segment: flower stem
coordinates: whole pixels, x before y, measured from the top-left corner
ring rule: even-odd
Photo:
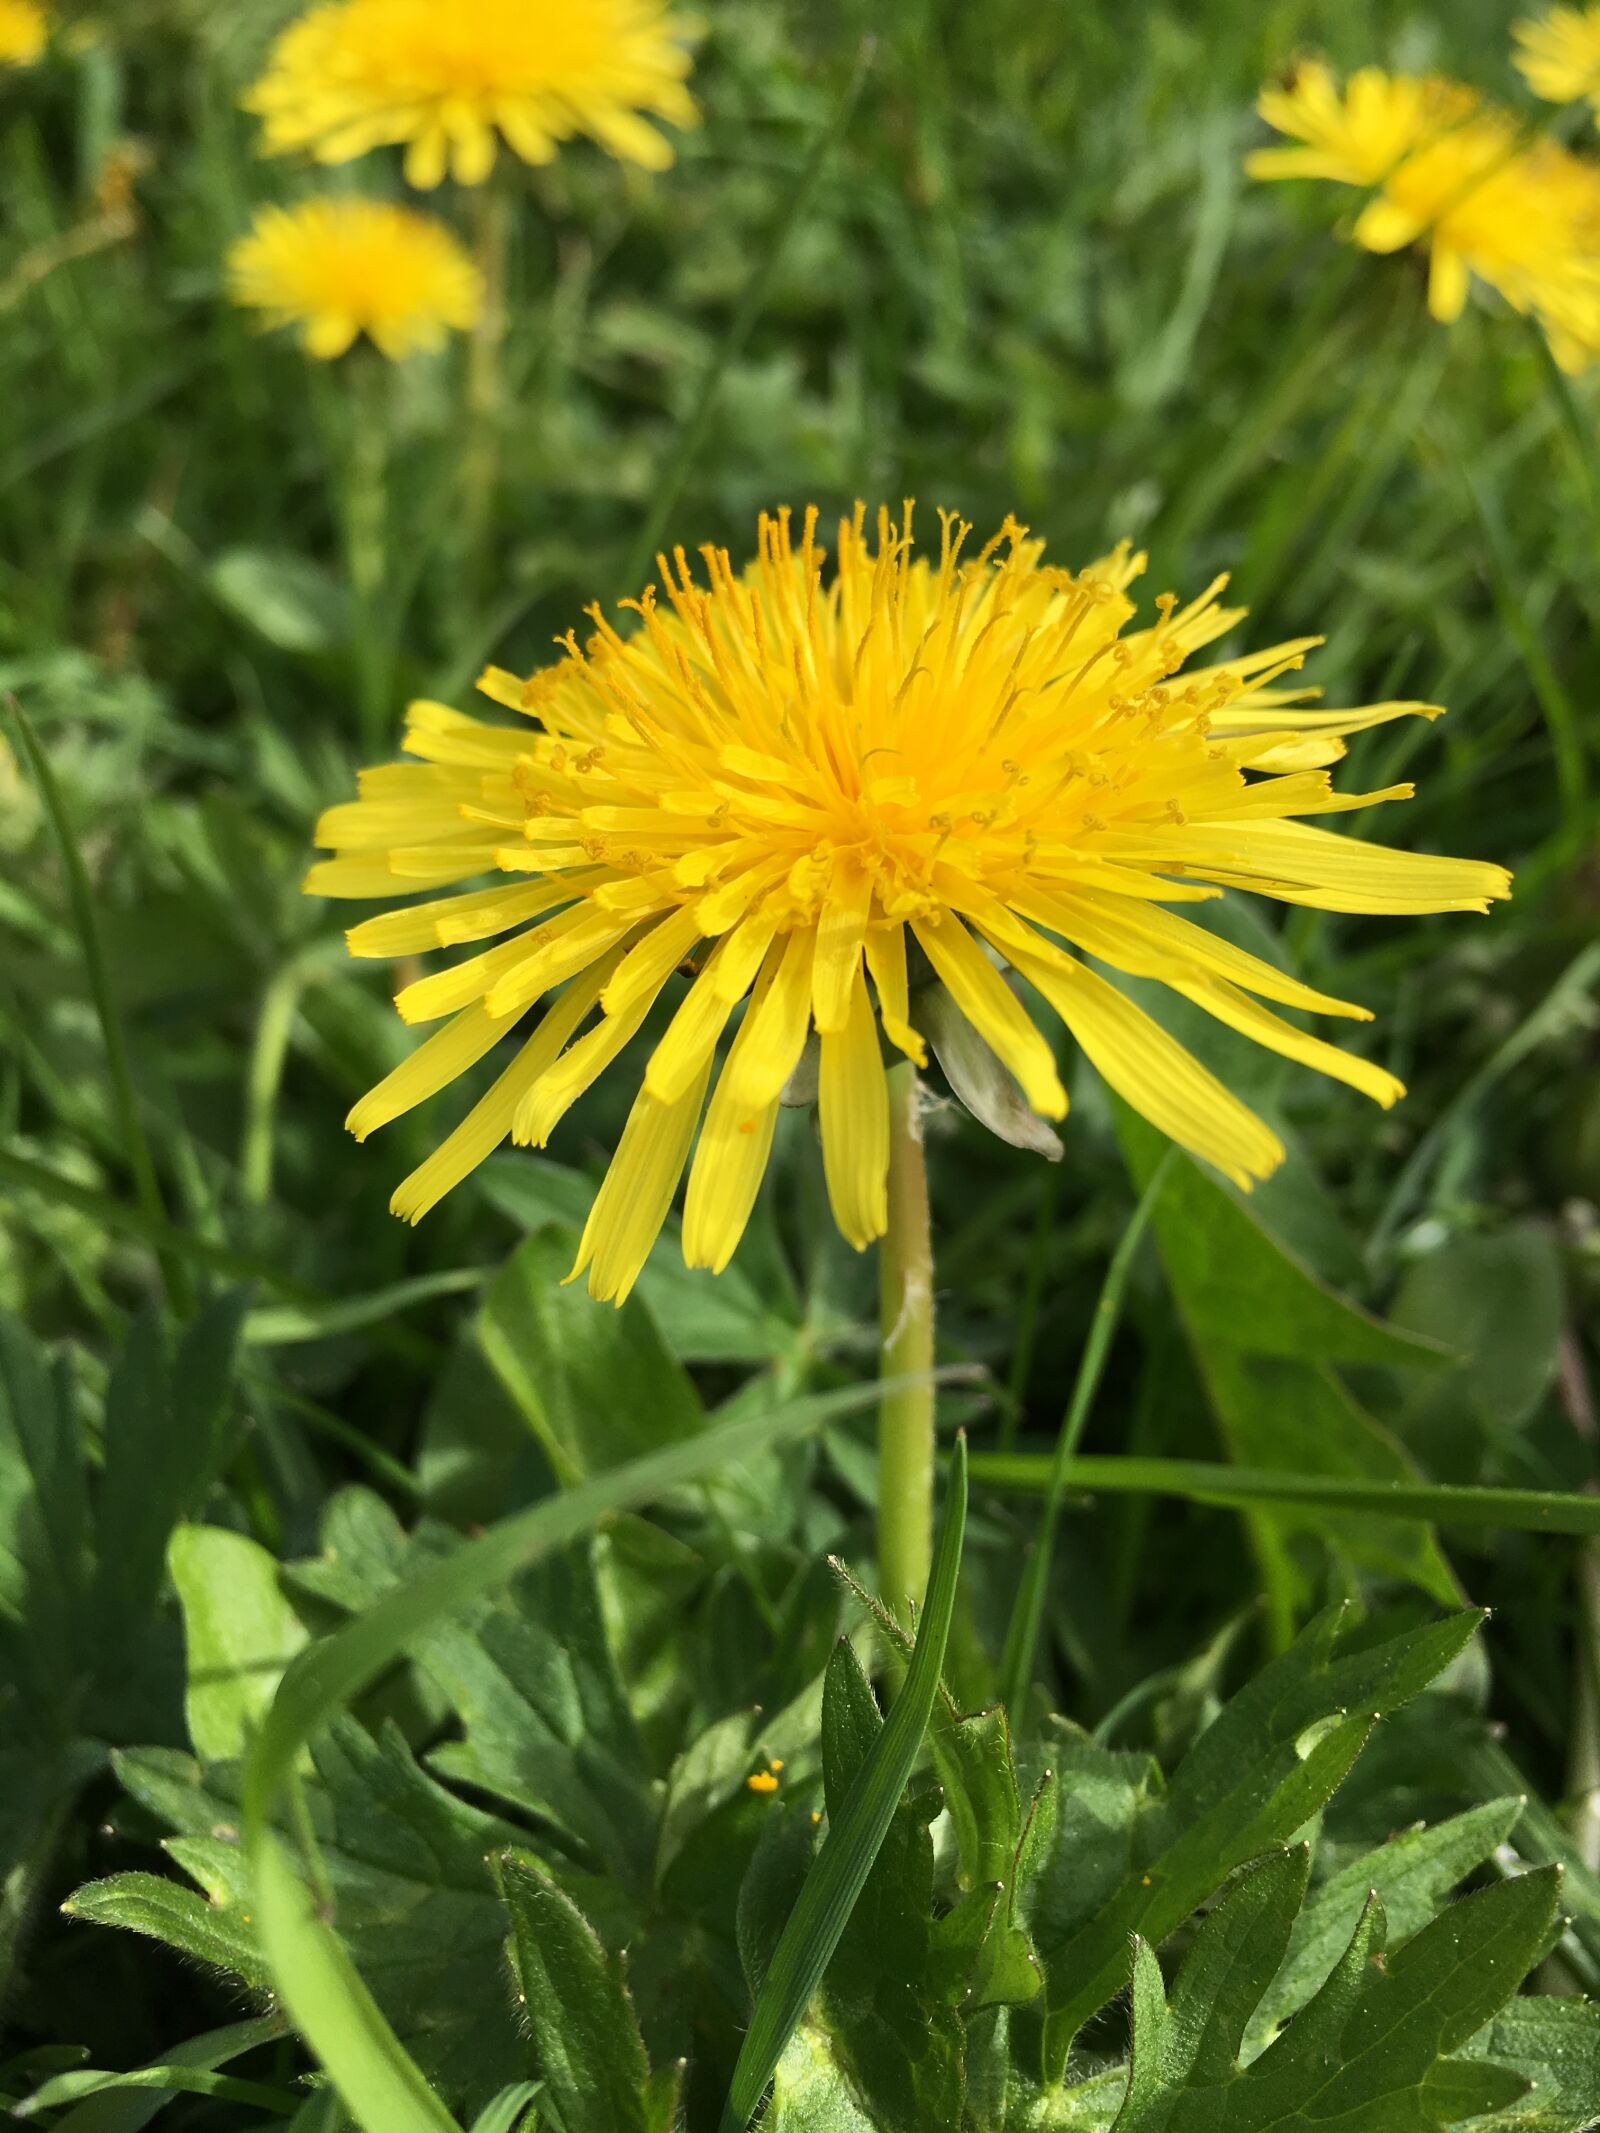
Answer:
[[[887,1229],[880,1246],[881,1373],[884,1378],[916,1378],[885,1392],[880,1405],[877,1536],[880,1593],[886,1605],[905,1621],[924,1596],[931,1562],[935,1433],[933,1254],[918,1082],[915,1069],[906,1061],[889,1070],[890,1140]]]

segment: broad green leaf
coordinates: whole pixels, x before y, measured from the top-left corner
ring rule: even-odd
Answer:
[[[204,1762],[220,1762],[241,1756],[258,1721],[269,1706],[286,1664],[307,1641],[307,1632],[281,1590],[277,1562],[264,1548],[244,1535],[219,1527],[181,1525],[172,1533],[168,1561],[183,1611],[187,1657],[186,1717],[192,1746]]]
[[[958,1444],[924,1609],[911,1662],[888,1719],[874,1741],[811,1867],[766,1973],[739,2056],[722,2119],[724,2133],[746,2127],[839,1942],[889,1829],[933,1711],[954,1604],[966,1515],[966,1452],[963,1438]]]
[[[38,1712],[40,1730],[66,1726],[75,1696],[84,1693],[93,1663],[85,1641],[83,1612],[92,1562],[87,1489],[70,1381],[15,1319],[0,1313],[0,1659],[0,1676]]]
[[[1450,1361],[1450,1349],[1383,1322],[1333,1291],[1262,1225],[1243,1200],[1186,1158],[1176,1160],[1151,1220],[1178,1304],[1192,1337],[1200,1344],[1219,1341],[1252,1354],[1298,1359],[1313,1357],[1323,1364],[1366,1364],[1413,1370],[1440,1367]],[[1166,1150],[1166,1139],[1124,1106],[1117,1107],[1117,1128],[1135,1181],[1143,1189]]]
[[[1092,1917],[1074,1926],[1039,1909],[1034,1928],[1046,1964],[1049,2012],[1045,2032],[1045,2075],[1058,2079],[1076,2032],[1122,1985],[1130,1933],[1159,1944],[1238,1866],[1295,1836],[1320,1810],[1348,1772],[1377,1717],[1422,1690],[1464,1646],[1482,1618],[1468,1612],[1366,1649],[1335,1650],[1346,1611],[1333,1608],[1312,1622],[1294,1645],[1237,1694],[1184,1758],[1165,1794],[1140,1800],[1126,1829],[1127,1869]]]
[[[213,562],[206,577],[211,591],[226,608],[279,649],[302,654],[323,653],[348,635],[350,624],[348,604],[340,587],[319,565],[300,555],[242,547],[228,550]]]
[[[650,2133],[650,2068],[619,1961],[605,1950],[589,1921],[528,1854],[511,1850],[498,1856],[495,1875],[511,1923],[510,1958],[544,2086],[565,2133]]]
[[[407,1654],[452,1705],[462,1723],[463,1739],[445,1742],[431,1756],[432,1767],[554,1825],[576,1855],[601,1861],[634,1884],[647,1880],[657,1813],[643,1751],[616,1672],[588,1546],[576,1546],[544,1560],[493,1597],[478,1600],[414,1639]],[[409,1539],[388,1507],[371,1491],[351,1489],[334,1498],[323,1525],[321,1557],[294,1570],[296,1586],[355,1613],[400,1590],[419,1570],[459,1555],[465,1543],[450,1529],[424,1522]]]
[[[703,1410],[689,1379],[664,1346],[645,1303],[636,1296],[617,1311],[596,1311],[581,1289],[563,1283],[570,1262],[567,1246],[558,1238],[542,1233],[526,1240],[493,1283],[477,1322],[478,1338],[488,1360],[564,1484],[595,1476],[639,1454],[691,1437],[706,1426]]]
[[[1407,1266],[1392,1308],[1395,1321],[1425,1336],[1446,1341],[1463,1351],[1463,1361],[1450,1380],[1450,1392],[1483,1422],[1493,1427],[1516,1428],[1528,1421],[1555,1375],[1566,1310],[1560,1251],[1555,1236],[1543,1225],[1524,1221],[1501,1230],[1455,1236]]]

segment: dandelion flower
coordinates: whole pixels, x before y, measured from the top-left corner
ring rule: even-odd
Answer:
[[[1403,1091],[1388,1073],[1285,1020],[1273,1007],[1368,1019],[1169,908],[1236,888],[1344,913],[1481,910],[1510,887],[1498,866],[1389,851],[1303,820],[1408,795],[1410,786],[1339,795],[1328,776],[1349,734],[1431,706],[1304,709],[1305,690],[1281,687],[1315,638],[1183,670],[1239,621],[1217,582],[1187,606],[1165,593],[1141,627],[1128,589],[1144,562],[1125,546],[1078,575],[1045,565],[1042,544],[1013,522],[969,558],[965,525],[946,514],[935,555],[914,555],[910,521],[879,512],[874,538],[861,507],[841,526],[831,575],[809,511],[796,539],[787,513],[761,520],[758,559],[740,574],[723,549],[658,560],[665,598],[647,590],[626,636],[593,608],[594,636],[525,683],[491,668],[480,687],[527,722],[508,728],[429,701],[411,706],[405,746],[419,761],[364,772],[358,799],[323,816],[309,892],[362,899],[491,882],[371,918],[348,935],[356,956],[407,958],[441,946],[494,943],[405,986],[396,1003],[405,1022],[442,1025],[349,1115],[360,1139],[447,1086],[543,1001],[552,1001],[486,1095],[393,1197],[394,1212],[416,1221],[506,1138],[543,1146],[568,1108],[618,1057],[680,970],[690,979],[654,1049],[577,1254],[596,1297],[622,1299],[639,1273],[691,1158],[682,1241],[689,1264],[720,1270],[740,1241],[766,1165],[781,1095],[817,1031],[823,1168],[837,1225],[858,1249],[885,1231],[889,1128],[882,1038],[922,1064],[916,986],[937,981],[1045,1118],[1068,1108],[1055,1053],[1026,998],[1055,1012],[1105,1081],[1172,1138],[1246,1188],[1282,1158],[1277,1135],[1085,957],[1168,985],[1243,1035],[1390,1103]]]
[[[1246,164],[1256,178],[1321,177],[1370,192],[1352,228],[1353,240],[1377,254],[1425,244],[1429,257],[1429,307],[1435,318],[1448,323],[1462,315],[1475,276],[1518,310],[1536,317],[1570,351],[1592,306],[1600,306],[1600,178],[1592,167],[1548,140],[1525,146],[1515,117],[1482,103],[1470,89],[1436,78],[1390,76],[1371,68],[1359,71],[1341,92],[1325,66],[1304,65],[1289,86],[1264,91],[1258,107],[1269,123],[1301,145],[1257,151]]]
[[[1542,17],[1517,23],[1514,33],[1519,46],[1515,62],[1537,96],[1560,105],[1585,99],[1600,107],[1600,4],[1584,8],[1557,6]]]
[[[1300,64],[1288,85],[1265,88],[1258,101],[1259,114],[1276,130],[1303,145],[1259,150],[1247,160],[1248,173],[1258,178],[1321,178],[1364,188],[1378,184],[1409,154],[1472,115],[1481,103],[1476,91],[1443,77],[1393,76],[1374,66],[1357,70],[1342,91],[1330,70],[1318,61]]]
[[[33,0],[0,0],[0,65],[23,67],[33,64],[42,56],[47,40],[47,19],[44,9]]]
[[[265,208],[258,213],[251,233],[232,248],[229,259],[230,290],[237,304],[262,311],[270,325],[300,325],[305,349],[322,359],[339,356],[364,332],[385,355],[395,359],[440,345],[448,330],[471,328],[482,302],[481,276],[453,234],[436,220],[390,203],[350,197],[310,199],[289,209]]]
[[[268,152],[305,150],[326,164],[346,161],[381,146],[405,145],[405,178],[417,188],[432,188],[448,173],[461,184],[478,185],[490,175],[501,139],[528,164],[544,163],[575,133],[589,136],[613,154],[655,170],[671,164],[671,146],[650,118],[690,126],[697,115],[685,85],[693,23],[670,13],[662,0],[476,0],[457,6],[438,0],[326,0],[283,31],[245,105],[263,118]]]

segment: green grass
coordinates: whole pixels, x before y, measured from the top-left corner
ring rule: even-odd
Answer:
[[[261,161],[237,98],[290,7],[281,0],[122,0],[96,42],[0,82],[0,692],[0,971],[0,1305],[59,1355],[98,1488],[112,1363],[135,1320],[247,1282],[246,1349],[213,1487],[180,1512],[248,1534],[281,1561],[313,1631],[380,1595],[378,1538],[339,1592],[329,1538],[358,1484],[454,1527],[487,1524],[632,1453],[657,1415],[859,1386],[875,1359],[873,1272],[832,1234],[810,1118],[788,1113],[753,1234],[723,1284],[675,1270],[670,1239],[621,1321],[551,1282],[632,1093],[624,1070],[576,1107],[547,1158],[503,1156],[414,1231],[388,1217],[388,1194],[459,1112],[448,1097],[356,1148],[342,1116],[403,1051],[387,972],[345,962],[349,909],[300,896],[313,818],[389,749],[409,695],[467,703],[485,660],[528,672],[591,602],[637,592],[654,539],[746,547],[763,506],[916,500],[991,528],[1014,511],[1075,566],[1127,535],[1150,550],[1149,593],[1231,571],[1256,641],[1322,634],[1313,676],[1332,703],[1417,696],[1451,713],[1358,737],[1349,785],[1418,784],[1373,835],[1515,867],[1517,896],[1489,916],[1377,921],[1265,909],[1252,920],[1311,983],[1377,1010],[1365,1042],[1411,1086],[1395,1112],[1220,1040],[1206,1053],[1286,1129],[1293,1155],[1245,1233],[1220,1189],[1187,1189],[1199,1259],[1161,1221],[1130,1262],[1097,1394],[1063,1496],[1049,1588],[1029,1595],[1036,1704],[1166,1755],[1324,1600],[1358,1596],[1384,1615],[1469,1597],[1496,1614],[1447,1683],[1474,1745],[1454,1763],[1405,1730],[1331,1840],[1347,1858],[1400,1824],[1527,1786],[1552,1804],[1524,1856],[1595,1867],[1562,1807],[1600,1779],[1592,1543],[1499,1520],[1594,1482],[1600,1106],[1594,1083],[1600,394],[1593,376],[1558,382],[1523,323],[1485,302],[1447,332],[1428,320],[1417,258],[1375,259],[1336,242],[1333,191],[1245,181],[1255,89],[1299,51],[1448,71],[1517,99],[1502,7],[1154,0],[1137,7],[713,0],[694,80],[706,121],[657,179],[580,148],[508,179],[509,327],[487,538],[473,552],[464,354],[319,366],[225,302],[221,259],[255,207],[316,183],[297,164]],[[1074,1099],[1060,1168],[997,1144],[948,1106],[929,1125],[944,1361],[970,1367],[940,1405],[973,1432],[973,1502],[944,1678],[962,1711],[989,1700],[1038,1504],[1002,1484],[1041,1485],[1104,1281],[1150,1165],[1091,1077],[1066,1061]],[[162,1869],[154,1779],[119,1784],[105,1752],[184,1746],[182,1653],[168,1603],[139,1690],[0,1742],[18,1804],[0,1810],[0,2012],[18,2052],[83,2043],[95,2068],[156,2063],[239,2013],[237,1991],[132,1937],[62,1925],[52,1908],[88,1878]],[[639,1752],[654,1773],[743,1696],[774,1713],[817,1686],[835,1624],[807,1611],[825,1552],[861,1563],[871,1530],[867,1425],[840,1420],[815,1444],[610,1532],[637,1647]],[[694,2008],[665,2042],[649,2028],[650,1978],[637,1987],[652,2065],[689,2055],[690,2124],[714,2123],[746,2010]],[[438,1680],[398,1672],[356,1706],[422,1750],[460,1741]],[[97,229],[96,175],[125,143],[143,150],[133,230]],[[1365,1349],[1310,1277],[1450,1353]],[[0,1554],[31,1561],[33,1502],[3,1441]],[[1320,1330],[1294,1345],[1254,1320],[1261,1282]],[[1600,1900],[1569,1952],[1565,1983],[1600,1982]],[[169,2106],[175,2125],[228,2125],[227,2083]],[[251,2032],[259,2082],[291,2082],[304,2062]],[[326,182],[397,192],[394,162],[376,155]],[[663,1658],[679,1590],[698,1658]],[[436,205],[470,234],[475,202],[444,189]],[[1121,1495],[1113,1454],[1151,1482]]]

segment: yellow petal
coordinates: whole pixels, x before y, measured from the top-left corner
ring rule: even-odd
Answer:
[[[765,967],[772,981],[747,1013],[738,1059],[730,1062],[731,1097],[742,1110],[756,1112],[776,1100],[800,1060],[809,1026],[814,933],[799,928],[771,946]]]
[[[729,1060],[716,1085],[691,1168],[684,1213],[683,1248],[686,1264],[720,1273],[730,1261],[747,1225],[767,1165],[780,1105],[776,1097],[757,1110],[740,1105],[734,1094],[734,1068],[746,1046],[756,1009],[771,981],[771,969],[763,974],[730,1051]]]
[[[717,983],[718,950],[694,980],[650,1058],[644,1084],[651,1094],[668,1104],[681,1095],[712,1055],[734,1006]]]
[[[863,974],[857,969],[844,1029],[822,1031],[819,1106],[825,1174],[831,1207],[841,1233],[858,1251],[883,1234],[887,1224],[887,1188],[889,1157],[889,1100],[876,1023]]]
[[[674,1104],[662,1104],[642,1088],[634,1103],[615,1154],[587,1219],[570,1279],[589,1268],[588,1292],[598,1300],[622,1304],[633,1286],[668,1215],[700,1115],[710,1071],[709,1059],[690,1087]]]
[[[1387,1108],[1405,1094],[1404,1084],[1368,1059],[1349,1053],[1291,1025],[1224,980],[1212,979],[1193,983],[1177,983],[1174,988],[1221,1021],[1266,1048],[1347,1083]]]
[[[624,1012],[642,998],[654,999],[661,986],[702,938],[699,921],[693,910],[683,906],[668,915],[640,938],[624,957],[607,986],[603,1004],[608,1015]]]
[[[1015,1075],[1031,1107],[1045,1117],[1062,1118],[1068,1106],[1051,1049],[1005,981],[960,921],[952,916],[935,926],[919,919],[912,920],[913,932],[959,1008]]]
[[[416,1048],[350,1110],[345,1127],[359,1141],[438,1092],[469,1069],[506,1034],[506,1024],[490,1017],[479,1003],[460,1012]]]
[[[1095,973],[1081,965],[1063,966],[1018,956],[1018,967],[1059,1013],[1103,1079],[1170,1139],[1211,1163],[1244,1189],[1276,1168],[1285,1153],[1276,1135],[1148,1015]]]
[[[865,942],[866,961],[877,993],[879,1013],[886,1037],[920,1068],[927,1065],[927,1050],[922,1036],[910,1025],[906,955],[903,925],[897,924],[869,927]]]
[[[874,877],[851,855],[843,855],[835,867],[832,882],[818,921],[813,971],[813,1013],[816,1028],[823,1033],[842,1031],[849,1016],[874,887]]]
[[[445,1141],[398,1187],[390,1203],[392,1213],[415,1224],[505,1140],[524,1091],[537,1080],[593,1006],[599,985],[585,978],[569,989],[547,1014],[512,1063]]]

